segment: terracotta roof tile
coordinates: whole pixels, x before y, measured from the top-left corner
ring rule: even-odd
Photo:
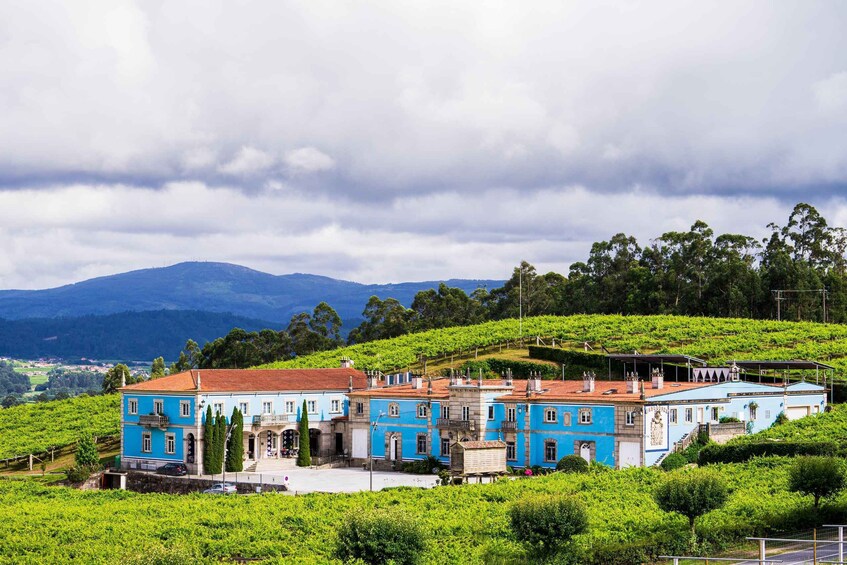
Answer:
[[[366,388],[366,376],[362,371],[345,368],[334,368],[330,369],[209,369],[193,370],[122,387],[121,391],[178,392],[194,392],[199,374],[201,392],[258,392],[336,390],[347,391],[351,375],[354,390]]]

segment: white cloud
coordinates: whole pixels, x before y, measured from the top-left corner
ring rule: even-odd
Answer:
[[[261,150],[248,146],[243,146],[230,161],[219,167],[220,172],[230,175],[246,175],[255,174],[267,170],[275,164],[275,158],[271,155]]]
[[[295,173],[303,172],[307,173],[330,170],[335,167],[335,161],[329,156],[313,147],[303,147],[285,153],[284,161],[291,171]]]

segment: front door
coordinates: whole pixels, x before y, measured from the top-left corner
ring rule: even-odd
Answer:
[[[580,447],[580,451],[579,455],[587,462],[591,463],[591,456],[590,445],[587,443],[582,443]]]
[[[256,439],[254,434],[250,434],[248,441],[248,459],[252,460],[256,459],[255,458]]]

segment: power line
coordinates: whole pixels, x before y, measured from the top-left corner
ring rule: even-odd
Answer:
[[[777,305],[778,321],[781,321],[781,302],[788,299],[782,294],[787,293],[818,293],[822,295],[823,318],[823,323],[827,323],[827,310],[826,303],[828,292],[824,287],[823,289],[779,289],[770,291],[774,294]]]

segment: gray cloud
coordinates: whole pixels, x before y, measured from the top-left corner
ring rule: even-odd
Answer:
[[[191,259],[231,260],[273,272],[312,271],[366,282],[456,276],[503,277],[521,257],[537,261],[539,268],[565,271],[571,261],[584,259],[591,242],[624,230],[644,240],[703,218],[718,230],[762,235],[767,221],[783,221],[795,201],[812,200],[837,225],[847,225],[841,194],[847,186],[847,6],[842,2],[771,3],[744,1],[716,5],[699,2],[536,2],[529,6],[503,2],[386,2],[363,5],[340,2],[170,3],[105,1],[4,3],[0,12],[0,287],[39,287],[112,272]]]

